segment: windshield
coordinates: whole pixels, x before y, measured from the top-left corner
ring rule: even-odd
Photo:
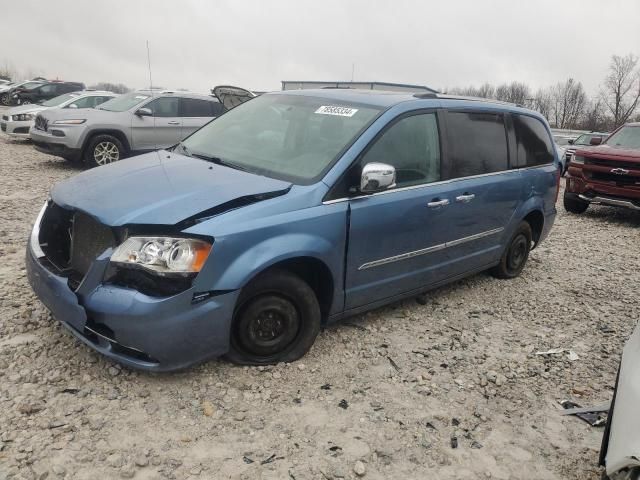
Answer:
[[[558,136],[554,136],[554,139],[557,145],[561,146],[565,146],[568,145],[569,139],[568,137]]]
[[[634,149],[640,149],[640,126],[624,126],[609,138],[606,142],[607,145],[616,146]]]
[[[130,109],[139,104],[151,96],[135,92],[134,92],[132,93],[116,97],[103,103],[96,108],[101,110],[105,110],[115,112],[122,112]]]
[[[231,110],[205,126],[182,142],[184,152],[191,155],[218,158],[231,165],[247,171],[303,184],[313,183],[330,168],[341,152],[352,143],[377,116],[381,109],[374,107],[314,97],[288,95],[268,94],[251,100]]]
[[[43,106],[50,107],[54,107],[60,105],[66,101],[70,100],[79,96],[78,94],[70,93],[62,95],[61,95],[40,103]]]
[[[20,88],[25,89],[31,89],[40,85],[42,85],[43,82],[38,81],[36,82],[27,82],[20,85],[19,84]]]

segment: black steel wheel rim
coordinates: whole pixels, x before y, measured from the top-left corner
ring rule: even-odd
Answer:
[[[519,234],[513,240],[508,253],[507,261],[507,265],[510,271],[516,271],[521,268],[523,264],[526,259],[528,250],[528,242],[527,237],[523,234]]]
[[[250,300],[241,311],[241,318],[236,332],[237,342],[245,352],[255,356],[267,357],[285,351],[295,340],[300,329],[300,315],[294,304],[289,300],[283,297],[275,295],[266,295]]]

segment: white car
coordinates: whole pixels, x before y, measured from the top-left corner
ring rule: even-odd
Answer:
[[[92,91],[88,90],[65,94],[46,101],[40,104],[28,104],[15,107],[2,114],[0,122],[0,130],[6,134],[15,138],[30,138],[29,132],[35,121],[35,118],[39,112],[52,108],[76,109],[93,108],[119,95],[105,91]]]

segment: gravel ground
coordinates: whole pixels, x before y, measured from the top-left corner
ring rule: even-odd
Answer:
[[[242,479],[443,478],[599,479],[597,461],[602,429],[558,414],[560,400],[570,398],[585,406],[610,400],[621,349],[640,313],[636,299],[640,257],[636,254],[640,213],[596,207],[579,217],[560,212],[550,238],[533,252],[521,278],[502,282],[483,273],[429,293],[422,301],[408,300],[348,320],[321,332],[311,352],[298,363],[261,368],[243,368],[216,360],[181,373],[156,375],[132,371],[102,359],[65,332],[32,294],[24,271],[24,248],[31,224],[53,184],[79,171],[64,161],[38,153],[28,144],[0,138],[0,356],[0,478],[50,479],[171,478]],[[570,362],[565,354],[541,356],[533,352],[560,347],[574,350],[580,358]]]

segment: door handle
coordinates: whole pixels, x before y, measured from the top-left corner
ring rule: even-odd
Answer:
[[[467,203],[474,199],[475,198],[475,194],[466,194],[466,193],[462,195],[456,197],[456,202]]]
[[[169,121],[168,124],[171,125],[178,125],[181,123],[178,121]]]
[[[448,199],[444,199],[440,200],[434,200],[426,204],[430,208],[437,208],[443,206],[449,205],[449,203],[450,203]]]

